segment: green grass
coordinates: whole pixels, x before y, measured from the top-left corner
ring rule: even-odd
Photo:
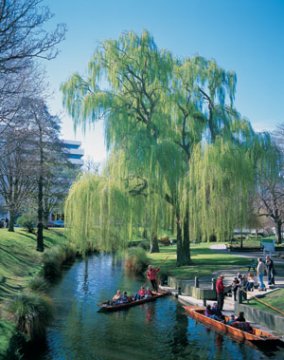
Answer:
[[[8,232],[7,229],[0,229],[0,310],[1,319],[0,322],[0,357],[7,349],[9,341],[14,332],[15,326],[8,321],[6,308],[9,299],[14,297],[18,292],[26,287],[34,276],[39,273],[42,267],[42,260],[43,254],[36,251],[36,235],[28,233],[22,229],[16,228],[15,232]],[[51,229],[44,232],[44,241],[47,250],[55,245],[66,244],[67,240],[62,229]]]
[[[208,276],[212,276],[212,273],[217,270],[223,270],[237,266],[241,268],[247,269],[247,265],[251,263],[252,259],[235,256],[229,253],[217,251],[209,249],[212,243],[204,243],[191,246],[191,258],[192,262],[190,266],[176,267],[176,246],[170,246],[160,247],[160,253],[149,254],[149,257],[153,265],[161,267],[161,271],[182,279],[192,279],[198,275],[199,277]]]
[[[42,254],[36,251],[36,235],[30,234],[23,230],[17,228],[14,233],[6,231],[8,229],[0,229],[0,253],[1,257],[0,272],[0,301],[6,298],[26,286],[28,282],[41,268]],[[63,244],[67,241],[62,231],[52,229],[44,232],[45,242],[46,250],[56,244]]]
[[[276,315],[281,315],[279,312],[275,311],[268,306],[264,305],[267,304],[279,310],[283,313],[284,313],[284,305],[283,301],[284,295],[284,289],[280,289],[269,293],[265,296],[266,297],[260,299],[260,302],[255,299],[250,300],[249,303],[250,306],[253,306],[260,310],[266,311],[272,313]]]
[[[2,359],[1,355],[6,353],[7,350],[9,346],[9,342],[11,337],[15,334],[15,326],[13,323],[3,320],[1,320],[0,323],[0,358]]]

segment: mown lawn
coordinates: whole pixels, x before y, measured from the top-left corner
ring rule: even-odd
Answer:
[[[160,246],[160,253],[150,254],[149,255],[150,260],[153,265],[161,267],[161,271],[180,278],[191,279],[198,275],[199,277],[208,276],[212,276],[212,273],[217,270],[223,270],[237,266],[241,268],[247,269],[248,264],[252,263],[252,259],[232,255],[231,253],[212,250],[208,247],[213,244],[204,243],[206,244],[191,245],[191,256],[192,262],[190,266],[176,267],[176,246]]]
[[[253,306],[261,310],[263,310],[267,312],[270,312],[276,315],[284,316],[284,304],[283,300],[284,296],[284,289],[279,289],[277,290],[267,294],[266,296],[262,298],[258,301],[255,299],[250,300],[249,303],[250,306]],[[277,311],[273,310],[270,306],[278,310],[283,313],[282,314]]]
[[[0,301],[24,287],[33,275],[39,271],[41,266],[41,260],[42,254],[36,251],[36,235],[27,233],[26,231],[17,228],[14,233],[6,231],[8,229],[0,229],[0,260],[1,258],[0,267]],[[66,242],[66,239],[62,230],[52,229],[44,232],[44,240],[46,248],[49,248],[54,245]]]

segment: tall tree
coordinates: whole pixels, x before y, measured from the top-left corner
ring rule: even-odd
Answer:
[[[284,162],[283,153],[279,147],[275,143],[270,141],[270,137],[266,135],[263,140],[263,151],[258,155],[257,178],[257,192],[256,205],[258,209],[258,215],[267,217],[271,219],[275,225],[277,240],[279,244],[282,242],[282,226],[284,222],[284,189],[283,168]]]
[[[42,5],[44,0],[0,0],[0,74],[16,73],[26,67],[28,60],[35,58],[41,58],[49,60],[55,58],[58,52],[56,45],[64,39],[65,31],[65,25],[59,24],[54,31],[48,31],[44,29],[44,26],[53,16],[48,7]]]
[[[23,126],[20,128],[12,127],[7,129],[2,135],[1,140],[1,144],[3,145],[0,158],[0,194],[3,198],[5,203],[5,208],[9,213],[9,231],[14,231],[14,224],[16,216],[23,208],[24,204],[31,195],[35,188],[35,179],[33,175],[33,165],[31,159],[32,157],[29,148],[30,133]]]
[[[120,150],[124,152],[126,175],[132,181],[128,181],[130,194],[149,198],[153,207],[153,214],[158,214],[162,201],[171,205],[175,216],[177,237],[177,265],[187,265],[190,261],[189,237],[190,221],[189,177],[192,152],[195,146],[205,140],[214,145],[218,137],[223,137],[231,141],[237,141],[241,136],[241,125],[238,125],[239,117],[233,106],[236,82],[235,74],[218,67],[215,61],[197,57],[183,61],[177,60],[167,51],[159,50],[151,35],[146,31],[139,36],[133,33],[125,33],[117,40],[105,41],[95,53],[89,64],[89,74],[87,80],[75,73],[63,86],[64,102],[74,121],[75,126],[85,127],[87,123],[103,118],[106,126],[106,137],[109,150],[114,151]],[[152,219],[152,228],[157,227],[155,215]]]
[[[38,215],[37,248],[38,251],[44,251],[43,226],[44,228],[44,188],[49,179],[50,169],[54,165],[54,161],[60,152],[63,158],[64,155],[59,137],[60,123],[58,117],[50,114],[46,105],[42,99],[38,98],[34,98],[32,99],[25,99],[22,104],[22,108],[23,110],[29,118],[29,131],[33,134],[33,138],[31,142],[30,146],[33,151],[33,159],[36,172],[37,194],[37,211]]]
[[[166,89],[171,73],[172,62],[171,55],[165,51],[159,51],[150,34],[146,32],[139,37],[131,33],[121,36],[118,41],[107,41],[103,43],[101,48],[96,51],[89,65],[89,79],[85,80],[76,74],[64,85],[63,90],[65,94],[65,104],[72,115],[76,126],[86,126],[86,120],[95,121],[104,116],[106,131],[106,141],[109,149],[118,149],[122,148],[130,154],[133,150],[133,142],[142,146],[134,150],[133,155],[140,151],[141,164],[137,163],[129,177],[137,176],[142,168],[149,167],[147,163],[153,148],[157,143],[164,118],[162,110],[163,100],[163,89]],[[99,88],[99,81],[104,73],[109,85],[107,89]],[[127,191],[138,196],[138,191],[130,188]],[[150,146],[145,148],[142,142]],[[130,186],[134,182],[129,182]]]

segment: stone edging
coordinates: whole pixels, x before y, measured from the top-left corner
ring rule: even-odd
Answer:
[[[257,323],[266,327],[274,331],[278,334],[282,336],[284,336],[284,317],[263,311],[255,308],[244,304],[240,304],[236,302],[235,305],[235,311],[236,315],[239,311],[243,311],[247,320],[251,322]]]

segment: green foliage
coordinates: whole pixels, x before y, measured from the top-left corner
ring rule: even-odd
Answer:
[[[12,299],[21,291],[28,286],[30,281],[39,273],[42,267],[42,258],[43,254],[35,250],[36,235],[28,233],[22,229],[16,228],[14,233],[9,232],[5,229],[0,229],[0,256],[1,260],[0,265],[0,293],[1,309],[0,332],[0,358],[4,357],[9,347],[11,354],[11,358],[15,359],[15,351],[23,344],[22,337],[15,333],[15,326],[10,315],[7,319],[7,308],[9,305],[7,298]],[[46,247],[48,248],[58,244],[64,244],[68,242],[62,230],[55,230],[44,231]],[[38,281],[37,287],[40,288],[39,284],[43,281]],[[20,353],[18,358],[20,359]]]
[[[74,260],[76,253],[74,248],[67,246],[58,245],[53,247],[43,253],[43,270],[44,278],[50,281],[54,281],[60,276],[61,272],[62,265],[66,263]]]
[[[141,241],[138,246],[147,251],[151,250],[150,249],[150,241],[146,239],[145,239]]]
[[[254,170],[254,155],[250,148],[259,146],[249,122],[242,118],[233,107],[236,89],[236,73],[220,68],[214,59],[208,60],[200,56],[179,60],[168,51],[159,49],[152,36],[146,31],[139,35],[132,32],[123,33],[117,40],[106,40],[95,52],[89,64],[87,78],[75,74],[62,85],[64,103],[76,126],[81,126],[84,130],[87,124],[103,118],[105,127],[105,138],[110,154],[102,176],[81,178],[72,188],[66,204],[67,223],[70,238],[84,250],[90,245],[103,250],[115,250],[124,246],[133,233],[133,229],[143,227],[149,234],[149,238],[156,237],[159,229],[177,228],[177,261],[182,265],[189,262],[189,229],[195,241],[207,240],[214,233],[218,240],[228,239],[236,225],[245,225],[248,212],[248,195],[253,192]]]
[[[127,196],[118,186],[114,180],[96,175],[86,174],[79,179],[72,187],[66,202],[65,213],[65,221],[68,228],[68,235],[72,242],[76,244],[83,253],[91,248],[99,250],[104,250],[108,251],[126,247],[130,235],[128,225],[131,221],[129,200]]]
[[[17,219],[17,224],[22,227],[26,229],[29,233],[34,233],[35,227],[36,229],[37,219],[36,214],[28,212],[23,214]]]
[[[18,295],[17,295],[10,305],[9,309],[13,315],[15,321],[17,325],[17,329],[28,337],[28,339],[35,340],[36,338],[40,338],[44,336],[46,327],[50,322],[52,318],[52,308],[51,301],[45,296],[39,294],[31,293],[27,294],[23,293]]]
[[[134,248],[129,248],[127,251],[125,259],[125,267],[126,271],[136,274],[142,274],[145,270],[148,264],[149,264],[149,260],[146,254],[145,250],[140,247],[136,247]]]
[[[48,289],[49,285],[47,281],[43,278],[39,276],[36,276],[29,281],[28,286],[32,291],[39,292],[44,292]]]
[[[234,228],[243,227],[246,225],[246,221],[249,209],[249,199],[254,190],[254,166],[246,149],[228,141],[218,138],[214,145],[196,146],[192,159],[192,167],[190,175],[190,198],[192,203],[191,210],[191,231],[195,239],[209,240],[214,233],[218,241],[228,241],[232,236]]]

